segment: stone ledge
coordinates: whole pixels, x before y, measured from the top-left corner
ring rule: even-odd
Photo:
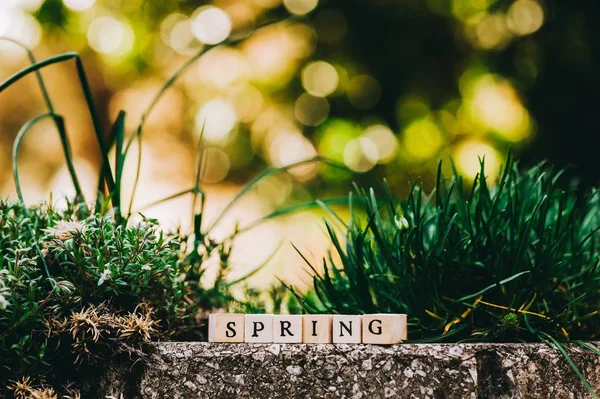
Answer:
[[[557,398],[588,398],[586,390],[559,353],[543,344],[407,344],[391,346],[328,344],[318,345],[296,344],[223,344],[192,342],[164,342],[153,344],[136,389],[142,398],[394,398]],[[573,345],[571,356],[595,389],[600,391],[600,357]]]

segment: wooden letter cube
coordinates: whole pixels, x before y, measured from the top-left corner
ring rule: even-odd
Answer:
[[[361,316],[357,315],[333,315],[332,328],[332,343],[361,343]]]
[[[302,343],[332,343],[332,315],[303,315],[303,336]]]
[[[370,314],[362,316],[362,342],[369,344],[397,344],[407,339],[407,314]]]
[[[302,315],[273,315],[273,342],[278,343],[302,343]]]
[[[244,342],[244,314],[228,314],[223,313],[219,314],[209,314],[209,342]]]
[[[273,315],[269,314],[247,314],[245,317],[245,342],[262,343],[268,343],[273,342]]]

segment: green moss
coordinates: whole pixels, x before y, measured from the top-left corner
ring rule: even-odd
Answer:
[[[48,206],[39,206],[26,209],[17,204],[0,201],[0,368],[3,381],[23,375],[37,375],[52,371],[48,363],[83,361],[85,357],[95,358],[111,353],[123,344],[138,346],[157,337],[203,337],[198,322],[203,311],[216,307],[223,307],[233,300],[222,279],[207,289],[198,282],[204,272],[204,262],[212,250],[203,257],[189,257],[188,237],[164,233],[154,220],[147,219],[127,226],[106,215],[94,214],[86,206],[70,204],[66,210],[58,211]],[[96,329],[100,333],[97,338],[90,331]]]

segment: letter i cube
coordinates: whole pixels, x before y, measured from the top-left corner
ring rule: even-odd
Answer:
[[[218,313],[209,315],[209,342],[236,342],[234,343],[244,342],[244,332],[245,318],[244,314],[234,314]]]
[[[332,343],[332,315],[303,315],[303,343]]]
[[[247,314],[245,317],[245,342],[254,343],[268,343],[273,342],[273,314]]]
[[[407,314],[370,314],[362,316],[362,342],[369,344],[382,344],[386,345],[399,343],[407,339]]]

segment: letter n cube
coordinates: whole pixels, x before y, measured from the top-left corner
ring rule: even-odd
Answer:
[[[244,314],[234,314],[218,313],[209,315],[209,342],[244,342],[244,332],[245,318]]]
[[[361,315],[332,315],[332,342],[337,343],[352,344],[361,343]]]

